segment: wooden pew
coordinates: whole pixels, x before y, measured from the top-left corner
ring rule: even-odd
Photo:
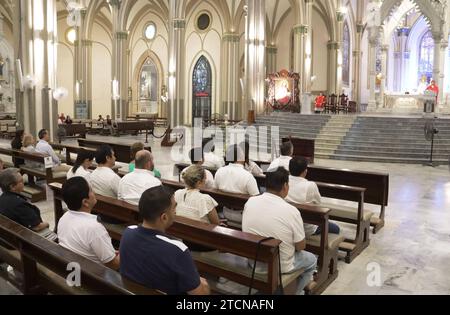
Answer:
[[[312,165],[314,163],[315,153],[315,140],[313,139],[303,139],[288,137],[290,138],[283,138],[282,140],[283,144],[285,142],[291,141],[293,145],[294,149],[294,156],[301,156],[305,157]]]
[[[65,132],[63,137],[59,137],[60,144],[62,140],[66,138],[86,138],[87,130],[86,125],[85,123],[81,123],[79,124],[64,124],[58,125],[58,127],[63,129]]]
[[[149,289],[125,279],[117,272],[83,257],[41,237],[30,230],[0,215],[0,259],[14,267],[15,273],[20,272],[23,276],[22,282],[7,271],[0,272],[0,275],[13,284],[25,294],[45,294],[49,293],[58,294],[120,295],[143,294],[151,295],[162,294],[158,291]],[[80,287],[68,287],[66,280],[72,271],[67,271],[69,264],[77,262],[80,267]]]
[[[313,236],[307,240],[307,250],[318,256],[318,271],[316,279],[317,285],[312,294],[320,294],[337,278],[338,274],[337,265],[339,244],[344,240],[344,237],[327,233],[328,229],[329,209],[313,206],[315,205],[304,205],[292,204],[300,210],[304,222],[316,225],[321,228],[321,234],[317,236]],[[228,193],[215,189],[202,189],[202,193],[210,195],[220,206],[232,209],[243,210],[246,203],[251,196]],[[184,184],[178,182],[166,180],[162,180],[164,185],[173,189],[177,190],[185,188]],[[335,185],[328,185],[328,189],[332,190]],[[339,190],[339,187],[334,189]]]
[[[114,151],[116,158],[118,162],[126,163],[130,163],[132,161],[131,156],[131,145],[120,144],[86,139],[78,139],[78,143],[80,147],[87,148],[91,148],[96,149],[105,144],[111,146]],[[152,151],[150,146],[145,146],[147,147],[143,148],[151,152]]]
[[[324,197],[354,202],[358,203],[356,207],[345,207],[332,204],[322,204],[321,206],[331,209],[330,219],[343,222],[354,224],[356,225],[356,234],[354,239],[347,239],[341,243],[339,249],[346,252],[345,263],[351,263],[370,243],[369,233],[370,225],[370,221],[373,213],[364,210],[365,194],[367,188],[333,183],[325,181],[323,182],[316,182],[319,188],[320,193]],[[265,176],[256,176],[255,178],[258,184],[259,188],[265,187]],[[180,175],[183,169],[190,165],[181,163],[174,165],[178,170],[180,182]],[[208,168],[214,176],[217,170]]]
[[[75,162],[72,157],[72,154],[78,155],[81,150],[91,151],[92,153],[96,153],[96,149],[92,148],[84,147],[69,145],[64,144],[50,143],[50,144],[55,151],[59,151],[62,155],[63,151],[65,151],[64,162],[68,165],[69,165],[73,166]]]
[[[389,174],[341,169],[331,168],[312,165],[308,167],[307,180],[330,183],[340,185],[345,185],[365,188],[364,199],[364,203],[372,204],[380,206],[380,213],[378,217],[373,216],[370,221],[370,224],[373,228],[373,233],[375,234],[385,225],[385,209],[388,205],[389,191]]]
[[[380,206],[380,212],[378,217],[374,216],[371,217],[370,224],[373,228],[373,233],[375,234],[385,225],[385,210],[388,205],[389,191],[389,174],[383,173],[333,168],[314,165],[309,165],[308,170],[307,179],[313,181],[365,188],[364,203]],[[264,168],[265,165],[270,165],[270,162],[255,161],[259,166]]]
[[[46,192],[45,188],[43,188],[31,182],[25,185],[23,193],[21,195],[28,199],[30,202],[35,203],[46,200]],[[24,156],[20,159],[27,161],[34,161],[37,159],[41,161],[41,157],[43,161],[43,157],[38,154],[34,155],[35,154],[27,154],[26,152],[10,149],[0,148],[0,154],[3,155],[10,156],[11,158],[15,157]],[[26,165],[22,165],[21,169],[20,167],[21,174],[26,174],[30,176],[35,176],[31,172],[27,171]],[[6,164],[4,168],[13,167],[13,165]],[[24,171],[22,168],[23,166],[25,169]],[[40,156],[39,158],[36,155]]]
[[[168,231],[170,235],[190,242],[216,249],[222,253],[192,253],[197,266],[200,272],[219,277],[223,277],[249,287],[251,283],[251,269],[248,265],[246,259],[238,259],[242,257],[253,261],[257,250],[259,250],[258,261],[268,264],[268,274],[256,274],[253,288],[268,294],[272,294],[277,290],[279,282],[279,252],[278,247],[281,242],[277,240],[269,240],[258,245],[264,238],[259,236],[180,217],[176,217],[174,224]],[[96,213],[103,214],[130,223],[126,225],[141,224],[137,206],[111,198],[97,195],[97,204],[95,208]],[[48,186],[54,191],[55,221],[56,226],[63,213],[61,191],[61,184],[55,183]],[[122,233],[127,226],[104,224],[113,239],[120,240]],[[301,273],[301,271],[288,275],[283,275],[283,284],[285,288],[295,287],[295,280]]]
[[[155,126],[154,122],[150,120],[145,120],[147,121],[120,121],[122,122],[116,121],[115,123],[117,127],[116,132],[116,136],[120,136],[121,133],[125,133],[134,132],[138,133],[142,131],[145,131],[146,135],[146,143],[148,143],[148,134],[153,135],[154,131],[154,126]]]

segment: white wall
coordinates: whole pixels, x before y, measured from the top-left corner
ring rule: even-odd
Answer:
[[[328,50],[327,45],[330,39],[327,28],[325,23],[319,14],[313,9],[312,16],[312,34],[313,38],[312,71],[312,76],[316,76],[317,78],[312,87],[312,91],[325,91],[329,88],[327,87],[328,65]]]
[[[291,10],[287,17],[282,20],[277,39],[276,45],[278,49],[277,60],[277,71],[284,69],[290,70],[290,60],[291,56],[294,52],[291,49],[291,32],[294,25],[294,16]]]
[[[2,91],[3,97],[1,111],[8,113],[16,113],[15,96],[15,80],[14,75],[15,71],[14,56],[14,52],[13,47],[14,43],[12,33],[9,24],[3,19],[3,25],[0,25],[0,54],[2,55],[4,64],[3,67],[3,79],[5,80],[2,84]]]
[[[58,28],[57,65],[57,86],[66,88],[69,92],[68,97],[58,102],[58,109],[59,113],[63,113],[72,117],[74,117],[74,54],[74,46],[66,41],[66,33],[69,28],[65,18],[58,20]]]
[[[193,70],[199,58],[203,55],[207,58],[210,63],[212,72],[212,114],[219,113],[221,104],[220,86],[221,82],[220,70],[221,62],[221,55],[223,28],[220,16],[214,7],[202,0],[186,18],[186,38],[185,45],[186,49],[185,78],[185,114],[184,121],[191,124],[192,118],[192,80]],[[208,11],[211,15],[212,19],[212,24],[208,32],[199,33],[195,27],[196,19],[199,13],[204,10]]]

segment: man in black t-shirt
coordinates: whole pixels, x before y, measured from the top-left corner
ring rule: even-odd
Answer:
[[[27,202],[25,198],[20,195],[24,188],[23,178],[22,177],[17,169],[12,168],[2,171],[0,174],[0,187],[3,193],[0,197],[0,214],[1,214],[29,229],[39,233],[43,232],[49,228],[49,224],[43,221],[40,214],[40,210],[35,206]],[[48,238],[53,240],[57,237],[49,231],[48,234],[52,234]],[[41,234],[46,237],[48,235]]]
[[[173,193],[163,186],[159,186],[148,190],[142,195],[139,205],[139,212],[144,221],[142,226],[131,226],[123,233],[120,249],[121,262],[120,273],[126,278],[141,284],[149,288],[159,290],[168,294],[175,295],[187,294],[192,295],[208,295],[210,291],[209,286],[205,279],[200,277],[189,250],[185,244],[168,236],[165,232],[174,222],[176,204],[173,197]]]

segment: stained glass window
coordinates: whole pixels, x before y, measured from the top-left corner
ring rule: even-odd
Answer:
[[[350,34],[349,27],[347,22],[345,22],[344,25],[343,39],[342,56],[343,57],[342,62],[343,62],[342,67],[342,78],[344,85],[345,85],[349,86],[350,80],[350,48],[351,50]]]
[[[434,52],[434,42],[431,31],[428,31],[422,38],[420,42],[419,53],[419,59],[418,74],[420,80],[424,76],[428,77],[426,78],[428,83],[433,76]]]
[[[203,55],[198,61],[195,67],[193,75],[193,91],[196,96],[209,96],[211,92],[211,68],[209,62]]]

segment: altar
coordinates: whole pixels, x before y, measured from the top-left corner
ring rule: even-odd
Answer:
[[[435,94],[412,94],[392,93],[388,93],[390,94],[385,94],[383,103],[384,107],[379,109],[380,112],[387,112],[399,114],[419,114],[424,113],[425,105],[429,106],[427,110],[432,112],[435,110],[429,108],[436,100]]]

